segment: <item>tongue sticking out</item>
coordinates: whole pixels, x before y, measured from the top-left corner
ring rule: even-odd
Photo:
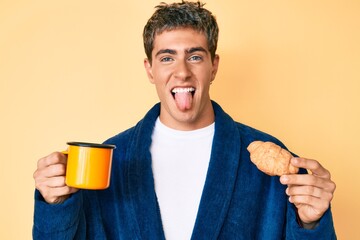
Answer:
[[[190,109],[192,104],[192,94],[189,92],[179,92],[175,94],[175,101],[178,108],[179,109],[183,111]]]

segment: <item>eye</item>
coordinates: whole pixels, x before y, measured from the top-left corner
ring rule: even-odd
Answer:
[[[174,60],[170,57],[164,57],[159,60],[162,62],[169,62]]]
[[[197,55],[194,55],[190,57],[189,56],[188,60],[194,62],[198,62],[202,60],[203,58],[201,56]]]

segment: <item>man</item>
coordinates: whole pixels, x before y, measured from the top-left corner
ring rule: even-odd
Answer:
[[[271,177],[259,171],[251,162],[246,147],[254,140],[270,141],[285,147],[280,141],[269,135],[234,121],[209,97],[209,88],[217,73],[219,57],[216,53],[218,28],[215,18],[200,2],[182,2],[171,4],[161,4],[145,26],[143,35],[146,56],[144,64],[148,78],[155,86],[160,100],[137,125],[109,139],[106,143],[116,145],[113,158],[111,185],[108,189],[100,191],[80,190],[65,186],[65,175],[66,157],[60,153],[54,153],[39,160],[34,176],[36,187],[33,235],[34,239],[222,239],[336,239],[330,208],[330,204],[336,185],[331,181],[329,172],[316,161],[303,158],[293,158],[291,164],[300,168],[302,174],[284,175],[280,177]],[[310,170],[313,174],[306,174],[306,169]]]

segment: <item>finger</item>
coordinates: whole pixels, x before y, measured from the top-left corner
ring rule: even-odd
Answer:
[[[38,170],[40,168],[44,168],[51,165],[60,163],[65,164],[66,164],[67,160],[67,158],[65,154],[59,152],[55,152],[45,157],[38,160],[37,166]]]
[[[78,189],[70,187],[69,187],[65,185],[66,186],[58,187],[51,188],[52,195],[58,197],[59,197],[71,194],[72,193],[77,191]]]
[[[322,189],[312,186],[303,186],[291,185],[286,189],[286,193],[288,196],[301,195],[307,195],[315,197],[320,198],[323,191],[322,190]]]
[[[307,209],[312,209],[313,213],[313,214],[322,216],[321,215],[329,208],[330,203],[329,201],[319,198],[310,196],[300,195],[294,195],[296,196],[291,196],[289,197],[289,201],[297,206],[297,207],[302,206],[307,206]]]
[[[334,191],[336,187],[335,183],[329,179],[323,178],[309,174],[293,174],[291,175],[284,175],[280,177],[280,182],[283,184],[291,185],[304,186],[311,186],[316,187],[328,192],[334,192]]]
[[[286,189],[286,193],[289,197],[300,196],[309,196],[325,200],[330,202],[332,200],[333,196],[333,192],[329,191],[324,191],[323,189],[312,186],[301,186],[291,185]]]
[[[42,192],[47,191],[49,191],[50,188],[62,187],[66,186],[65,179],[65,177],[63,176],[58,176],[60,177],[42,178],[36,178],[35,181],[35,188]]]
[[[55,177],[49,178],[46,182],[47,187],[54,188],[62,187],[66,186],[65,179],[65,177],[61,176],[59,177]]]
[[[46,170],[44,170],[44,176],[49,178],[59,176],[65,176],[66,172],[66,165],[62,164],[54,164],[56,165],[51,165],[46,168]]]
[[[291,159],[291,164],[296,167],[301,168],[303,168],[311,171],[314,175],[324,178],[329,178],[330,180],[330,172],[323,167],[318,161],[312,159],[302,158],[297,158],[295,157]]]
[[[66,165],[62,164],[54,164],[56,165],[51,165],[44,168],[37,169],[34,173],[33,177],[35,180],[39,180],[49,178],[60,176],[65,176],[66,172]]]

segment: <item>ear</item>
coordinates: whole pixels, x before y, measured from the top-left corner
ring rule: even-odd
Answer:
[[[211,82],[212,81],[215,79],[218,69],[220,59],[219,55],[216,54],[214,57],[212,65],[213,65],[212,74]]]
[[[144,61],[144,65],[148,78],[151,83],[154,83],[154,80],[152,72],[152,67],[150,62],[148,58],[145,58]]]

